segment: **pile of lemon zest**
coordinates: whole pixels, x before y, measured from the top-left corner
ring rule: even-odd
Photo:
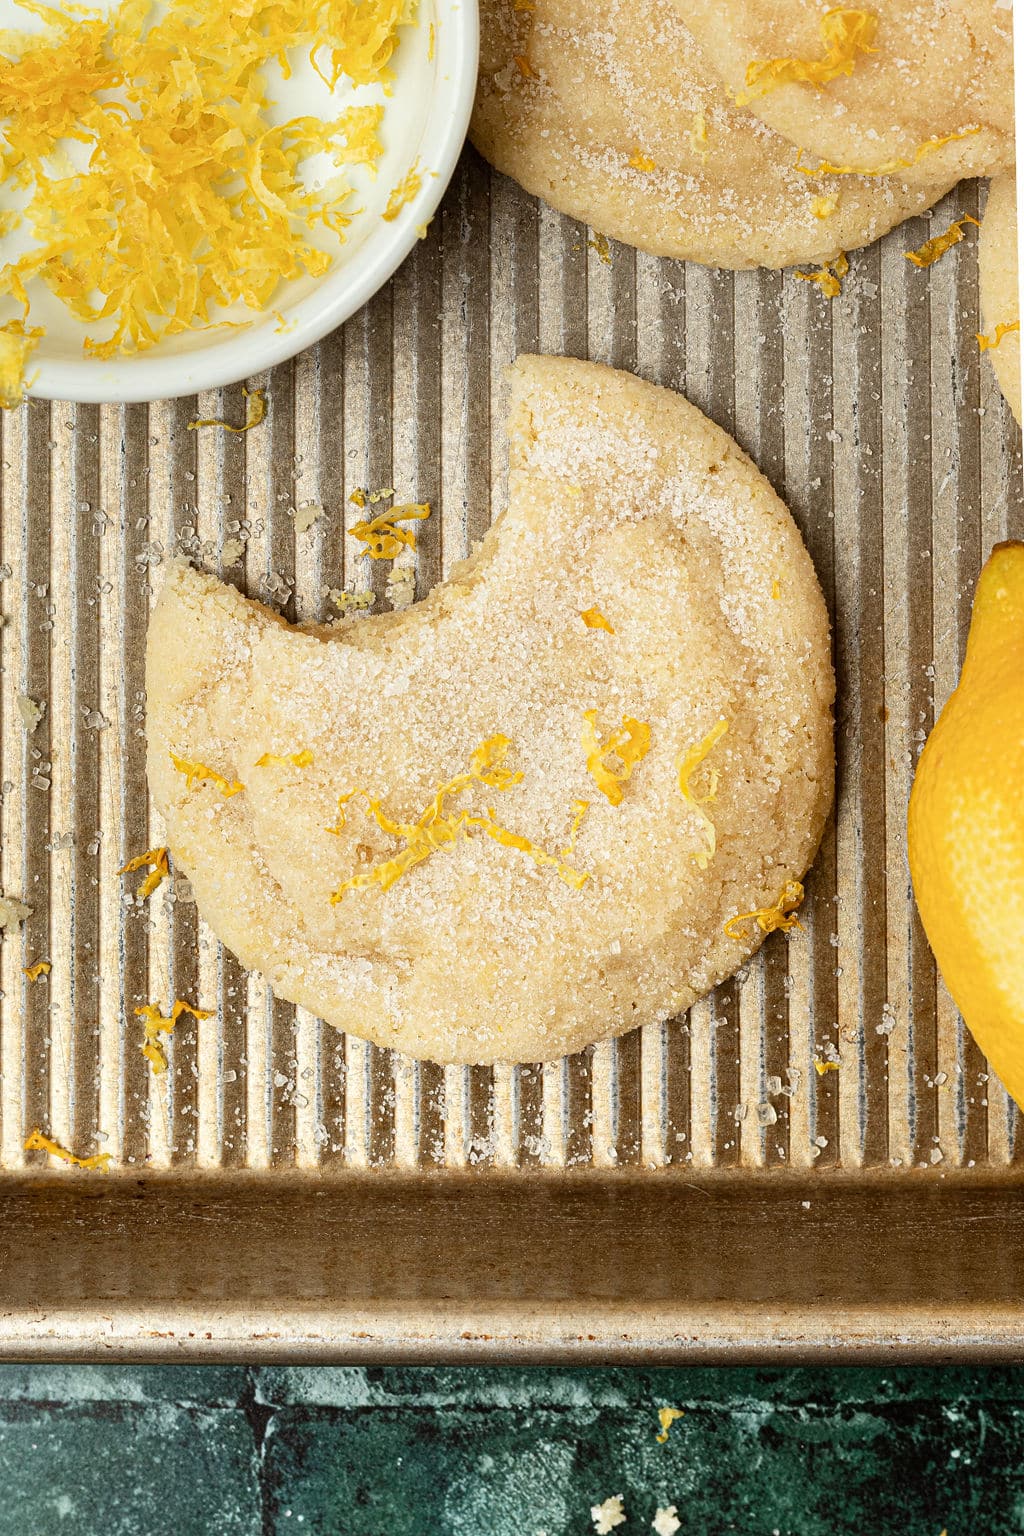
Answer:
[[[699,796],[690,786],[690,777],[704,761],[730,727],[725,719],[720,719],[698,745],[690,748],[678,763],[678,780],[680,792],[687,803],[697,814],[707,848],[696,852],[692,856],[699,868],[706,869],[716,850],[717,844],[715,826],[703,806],[714,801],[717,793],[718,773],[717,769],[709,769],[707,791]]]
[[[337,833],[346,825],[345,807],[356,795],[367,799],[367,812],[385,834],[404,840],[406,846],[388,858],[343,882],[331,896],[332,905],[341,901],[347,891],[377,885],[386,892],[397,880],[438,851],[478,830],[502,845],[523,852],[539,865],[553,867],[566,883],[579,890],[589,877],[567,865],[564,855],[551,855],[532,842],[498,823],[491,807],[483,817],[465,810],[447,814],[444,801],[477,783],[504,792],[522,781],[523,774],[505,766],[510,740],[499,734],[485,740],[471,755],[469,770],[438,786],[432,799],[414,824],[397,822],[386,815],[380,802],[359,789],[339,797],[339,824],[327,830]]]
[[[120,0],[105,16],[80,7],[26,6],[47,24],[42,32],[3,34],[3,175],[7,187],[26,194],[13,218],[18,233],[29,236],[29,249],[0,268],[0,291],[28,309],[27,284],[38,281],[79,323],[105,331],[85,338],[84,351],[103,358],[150,347],[166,336],[225,323],[222,312],[235,303],[266,312],[282,281],[323,275],[333,258],[311,238],[321,225],[343,240],[353,191],[347,168],[374,165],[384,150],[378,131],[385,107],[378,104],[349,106],[330,122],[308,116],[272,123],[266,67],[276,63],[290,75],[289,50],[305,50],[324,79],[388,89],[395,76],[389,64],[402,28],[416,24],[413,0],[247,0],[242,13],[217,0],[169,0],[151,23],[149,0]],[[5,327],[0,345],[0,393],[13,404],[20,393],[29,340]],[[333,162],[333,172],[313,185],[304,174],[305,163],[319,154]],[[65,139],[82,146],[83,169],[58,152]]]
[[[650,749],[650,725],[624,715],[621,727],[612,733],[603,744],[596,735],[597,709],[585,711],[582,741],[588,771],[599,788],[613,806],[619,805],[623,797],[622,785],[630,778],[634,766],[644,758]],[[611,767],[606,760],[610,757],[617,757],[622,766],[618,768]]]
[[[645,173],[653,172],[656,168],[656,162],[639,147],[636,147],[630,156],[628,162],[629,167],[638,171]]]
[[[349,531],[351,536],[366,545],[365,553],[372,559],[395,559],[403,546],[416,549],[416,534],[412,531],[398,526],[399,522],[424,520],[431,515],[430,503],[395,505],[370,520],[357,523]]]
[[[841,1064],[839,1061],[831,1060],[823,1060],[816,1058],[813,1061],[814,1069],[818,1076],[822,1076],[829,1071],[838,1071]]]
[[[310,765],[313,761],[313,753],[309,748],[297,752],[283,755],[267,752],[262,755],[256,762],[257,767],[276,765],[284,767],[290,765],[302,768]]]
[[[26,328],[22,322],[15,320],[0,327],[0,408],[9,410],[17,407],[24,398],[25,379],[27,361],[44,332],[40,327]]]
[[[779,579],[777,578],[773,578],[770,596],[772,600],[779,600],[781,596],[781,587]]]
[[[422,187],[422,177],[417,169],[418,159],[413,164],[405,175],[392,189],[382,215],[383,221],[390,222],[395,220],[403,207],[414,199]]]
[[[992,336],[976,333],[976,337],[981,351],[989,350],[998,347],[1006,336],[1020,331],[1020,323],[1019,318],[1016,322],[998,323]]]
[[[702,157],[706,155],[708,143],[708,132],[706,118],[704,112],[696,112],[693,116],[688,137],[691,150]]]
[[[593,630],[600,629],[614,635],[616,631],[596,606],[581,612],[580,617],[587,628]]]
[[[172,1005],[170,1014],[165,1016],[156,1004],[147,1004],[135,1009],[135,1015],[143,1019],[145,1031],[144,1043],[139,1047],[142,1053],[151,1064],[155,1075],[161,1075],[167,1071],[168,1062],[161,1035],[169,1035],[174,1029],[182,1016],[187,1014],[200,1021],[213,1017],[212,1011],[199,1009],[177,998]]]
[[[823,220],[829,217],[835,212],[839,201],[837,196],[823,196],[819,195],[812,198],[811,209],[814,217]]]
[[[658,1410],[658,1416],[661,1430],[655,1437],[657,1443],[664,1444],[668,1441],[671,1424],[685,1415],[684,1411],[670,1407],[664,1407]]]
[[[745,936],[737,931],[738,925],[753,921],[767,934],[779,929],[786,931],[802,926],[795,914],[804,897],[804,888],[800,881],[792,880],[786,882],[777,900],[772,906],[738,914],[729,920],[724,926],[724,931],[729,938],[741,942]]]
[[[818,270],[810,273],[798,271],[794,272],[795,278],[818,285],[826,298],[832,300],[841,293],[842,279],[848,273],[849,265],[845,253],[841,253],[834,261],[825,264]]]
[[[147,851],[128,861],[117,873],[122,876],[146,867],[150,872],[138,891],[139,900],[143,901],[152,895],[169,874],[169,851],[167,847],[158,847]]]
[[[32,983],[36,982],[41,976],[48,975],[51,970],[51,963],[47,961],[40,961],[28,967],[23,967],[23,973],[28,979]]]
[[[595,232],[593,238],[588,241],[588,247],[594,250],[599,259],[606,264],[610,265],[612,260],[609,241],[604,234]]]
[[[979,221],[971,215],[965,215],[955,220],[943,234],[931,238],[915,251],[905,253],[905,258],[918,268],[926,268],[939,259],[944,253],[964,239],[964,226],[970,224],[980,227]]]
[[[30,1132],[23,1145],[26,1151],[39,1150],[44,1151],[70,1165],[88,1170],[106,1171],[108,1165],[112,1158],[112,1154],[107,1152],[94,1154],[83,1158],[73,1153],[54,1140],[44,1135],[38,1127]]]
[[[262,389],[250,391],[243,386],[243,395],[246,400],[246,420],[244,425],[236,426],[221,418],[201,419],[192,421],[187,424],[187,429],[191,431],[203,428],[218,427],[229,433],[240,435],[246,433],[262,423],[266,414],[266,399]]]
[[[980,132],[980,127],[935,137],[921,144],[910,158],[895,158],[873,168],[838,165],[822,159],[816,167],[802,165],[802,149],[798,150],[795,168],[800,173],[812,178],[827,175],[855,175],[869,177],[886,176],[916,166],[921,159],[948,143],[968,138]]]
[[[238,780],[230,782],[222,775],[201,762],[188,760],[171,753],[171,761],[176,770],[186,776],[186,789],[190,790],[204,781],[209,781],[219,790],[225,798],[230,798],[244,789],[244,785]]]
[[[877,17],[867,11],[837,7],[827,11],[821,19],[819,26],[825,53],[821,59],[780,58],[748,62],[745,74],[746,89],[736,95],[736,104],[742,106],[784,84],[805,83],[823,87],[838,77],[852,75],[859,53],[872,53],[876,51],[872,46],[877,28]]]

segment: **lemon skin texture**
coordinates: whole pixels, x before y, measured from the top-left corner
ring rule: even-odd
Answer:
[[[978,579],[963,671],[921,754],[910,799],[908,829],[910,872],[923,925],[945,982],[973,1036],[1018,1105],[1024,1106],[1024,542],[997,545]]]

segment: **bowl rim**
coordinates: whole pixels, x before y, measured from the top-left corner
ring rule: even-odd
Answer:
[[[24,397],[90,404],[141,403],[197,395],[248,380],[296,356],[348,321],[394,274],[417,243],[424,225],[432,218],[450,182],[466,138],[475,95],[479,50],[479,0],[433,0],[435,31],[434,76],[429,108],[419,137],[418,158],[429,158],[432,174],[424,178],[420,190],[390,223],[381,220],[361,244],[356,258],[331,270],[300,303],[301,314],[286,328],[260,327],[231,334],[194,353],[162,353],[159,343],[150,351],[130,354],[124,367],[121,358],[99,359],[84,357],[30,359]]]

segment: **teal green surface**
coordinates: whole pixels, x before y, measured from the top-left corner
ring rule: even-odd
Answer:
[[[1024,1368],[905,1370],[522,1370],[367,1368],[0,1367],[0,1535],[157,1536],[584,1536],[594,1531],[590,1507],[619,1493],[628,1517],[615,1536],[649,1532],[657,1507],[677,1506],[681,1536],[941,1536],[1012,1536],[1024,1532]],[[659,1445],[657,1410],[666,1405],[685,1410]]]

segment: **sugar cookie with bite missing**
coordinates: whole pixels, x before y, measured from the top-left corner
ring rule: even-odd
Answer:
[[[151,622],[147,652],[148,776],[175,863],[190,879],[201,916],[247,968],[262,971],[277,995],[375,1043],[441,1062],[544,1061],[676,1013],[737,968],[771,928],[790,924],[832,800],[832,676],[827,615],[810,559],[787,509],[735,443],[679,395],[601,366],[559,358],[521,358],[512,373],[509,505],[474,555],[416,606],[332,628],[296,628],[216,579],[177,563],[170,568]]]

